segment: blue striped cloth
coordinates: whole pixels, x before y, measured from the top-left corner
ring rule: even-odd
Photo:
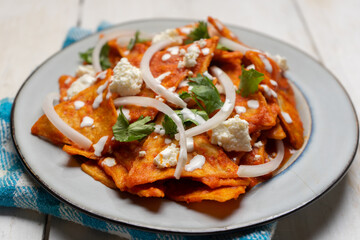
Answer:
[[[276,227],[276,222],[266,225],[244,231],[228,234],[208,236],[185,236],[169,234],[160,234],[138,230],[104,221],[87,215],[56,199],[40,186],[28,175],[21,162],[12,142],[10,130],[10,115],[12,104],[12,100],[8,98],[0,100],[0,198],[0,204],[1,206],[31,209],[42,213],[51,215],[102,231],[114,234],[131,239],[190,239],[237,239],[239,240],[252,239],[266,240],[271,238]],[[69,31],[64,43],[64,47],[90,34],[91,31],[78,28],[71,28]],[[109,26],[109,24],[103,23],[98,27],[98,31]]]

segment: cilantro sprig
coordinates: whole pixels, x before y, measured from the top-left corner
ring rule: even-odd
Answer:
[[[107,44],[105,44],[102,48],[100,52],[100,58],[99,56],[101,68],[104,70],[105,70],[111,67],[111,62],[110,64],[109,56],[110,46]],[[79,53],[80,58],[87,64],[92,64],[92,55],[94,48],[89,48],[87,51]]]
[[[148,123],[152,119],[148,116],[144,118],[142,115],[138,120],[130,124],[129,123],[122,111],[122,107],[120,107],[120,113],[114,126],[112,127],[114,136],[117,141],[124,142],[129,142],[137,140],[140,140],[147,136],[153,132],[155,128],[155,123]]]
[[[224,105],[220,98],[220,94],[210,79],[203,75],[199,74],[198,73],[197,77],[189,78],[189,85],[193,87],[190,91],[190,93],[186,92],[182,92],[179,96],[183,99],[192,98],[196,102],[199,107],[209,115],[214,111],[221,108]]]
[[[195,41],[202,39],[206,39],[210,38],[207,27],[207,23],[203,21],[199,21],[198,26],[186,36],[189,38],[185,40],[185,44],[189,44]]]
[[[164,126],[165,133],[171,137],[175,137],[174,136],[178,131],[177,132],[177,127],[175,123],[171,118],[166,115],[165,115],[162,124],[163,128]],[[193,124],[198,125],[198,121],[197,123],[195,120],[187,118],[185,119],[181,111],[182,110],[175,110],[175,113],[179,116],[182,121],[182,122],[185,127],[189,127]],[[195,109],[189,109],[196,115],[197,115],[201,116],[204,120],[208,120],[208,116],[206,112],[201,110]]]
[[[241,96],[246,97],[250,94],[257,92],[259,83],[264,79],[264,74],[259,72],[254,69],[246,70],[242,65],[242,73],[240,77],[239,75],[240,80],[239,89],[238,87],[237,93],[241,93]]]
[[[135,33],[134,38],[131,38],[127,47],[128,50],[132,50],[136,43],[142,43],[150,40],[146,39],[142,39],[138,36],[140,36],[140,31],[137,30]]]

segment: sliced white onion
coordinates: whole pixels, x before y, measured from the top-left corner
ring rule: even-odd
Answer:
[[[146,107],[150,107],[155,108],[169,116],[174,122],[176,124],[180,137],[179,139],[180,151],[176,168],[174,175],[176,179],[179,179],[182,171],[187,161],[187,154],[186,143],[185,130],[182,121],[178,115],[174,111],[174,110],[167,105],[160,101],[155,99],[146,97],[141,97],[132,96],[128,97],[124,97],[115,99],[114,102],[115,106],[128,105],[136,105]]]
[[[216,66],[211,66],[210,70],[213,75],[218,78],[218,79],[224,88],[226,97],[224,105],[221,108],[215,115],[204,123],[196,126],[185,131],[186,137],[191,137],[195,136],[212,129],[218,126],[222,122],[226,120],[232,112],[234,108],[236,96],[234,87],[233,83],[226,73]]]
[[[275,158],[266,163],[257,165],[240,165],[238,169],[237,173],[239,177],[256,177],[265,175],[272,172],[278,168],[282,161],[284,157],[284,145],[282,141],[277,139],[276,144],[277,150],[277,154]]]
[[[142,58],[140,65],[140,70],[142,74],[142,76],[147,86],[153,90],[156,93],[164,98],[168,101],[174,104],[183,108],[186,107],[186,103],[176,94],[167,89],[158,82],[153,76],[150,69],[150,62],[154,54],[172,43],[175,43],[171,40],[165,40],[152,45],[152,46],[147,49]]]
[[[45,98],[42,104],[42,108],[45,114],[51,123],[65,136],[70,139],[73,143],[77,145],[81,148],[87,150],[91,147],[92,143],[92,141],[71,127],[62,119],[60,117],[57,113],[54,108],[53,103],[54,100],[59,98],[59,94],[57,93],[49,93]]]
[[[135,32],[136,31],[124,30],[120,30],[122,31],[117,31],[111,32],[105,35],[100,39],[98,41],[95,47],[94,48],[92,55],[92,63],[94,68],[96,72],[98,72],[102,71],[102,69],[100,63],[100,53],[103,46],[110,40],[117,38],[124,37],[129,39],[134,36]]]
[[[256,49],[252,49],[238,43],[227,38],[223,37],[221,37],[218,42],[227,48],[234,51],[239,51],[244,54],[248,51],[253,51],[258,52],[260,51]]]

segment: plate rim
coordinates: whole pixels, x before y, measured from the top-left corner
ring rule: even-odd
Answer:
[[[356,110],[350,96],[340,81],[322,62],[320,62],[308,53],[296,46],[282,40],[261,32],[241,26],[225,23],[225,25],[231,28],[237,28],[254,34],[261,35],[267,38],[280,43],[296,50],[321,66],[327,73],[331,75],[336,82],[341,88],[347,99],[350,104],[356,125],[356,142],[352,153],[347,165],[341,174],[329,184],[328,188],[318,195],[311,199],[302,203],[295,207],[277,215],[270,216],[268,220],[246,226],[238,227],[231,229],[213,229],[209,231],[187,231],[158,229],[129,223],[99,215],[88,210],[80,206],[75,205],[65,198],[60,196],[43,182],[37,174],[30,168],[23,155],[16,139],[14,123],[14,117],[17,100],[22,90],[26,84],[40,68],[63,51],[69,47],[79,43],[86,39],[102,33],[125,25],[144,22],[147,21],[183,21],[190,22],[199,21],[198,19],[186,18],[142,18],[140,19],[127,21],[116,24],[99,32],[95,32],[65,47],[60,49],[51,55],[35,68],[22,84],[17,92],[12,105],[10,120],[11,137],[22,164],[31,176],[49,193],[61,202],[63,202],[80,211],[92,217],[131,228],[154,233],[190,235],[199,235],[218,234],[231,233],[253,228],[267,224],[289,215],[311,204],[323,196],[336,186],[339,181],[345,176],[353,162],[356,155],[359,144],[359,121]]]

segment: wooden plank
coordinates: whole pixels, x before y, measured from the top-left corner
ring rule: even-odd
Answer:
[[[16,0],[14,1],[1,1],[0,14],[0,40],[1,44],[0,67],[0,97],[13,97],[22,83],[35,68],[45,60],[60,49],[66,33],[71,26],[75,26],[77,19],[78,1],[67,0],[59,2],[57,1],[46,1],[40,0],[28,1]]]
[[[353,100],[358,113],[360,112],[360,96],[359,92],[360,82],[357,75],[359,63],[360,45],[360,19],[359,15],[360,1],[356,0],[341,1],[337,0],[321,1],[316,1],[307,0],[303,1],[298,1],[298,5],[306,19],[306,23],[317,47],[323,63],[337,76],[348,92]]]
[[[342,1],[333,0],[325,1],[297,0],[297,5],[315,45],[322,61],[339,79],[350,95],[356,108],[358,113],[360,109],[360,97],[359,93],[360,83],[358,80],[357,68],[359,63],[358,58],[360,51],[360,31],[358,31],[360,24],[360,19],[357,12],[360,8],[360,2],[356,0]],[[360,178],[358,171],[360,164],[360,156],[358,153],[353,164],[345,178],[329,193],[320,200],[307,208],[279,222],[277,232],[277,239],[360,239],[360,230],[358,226],[360,223],[360,215],[358,214],[360,210]],[[341,114],[341,108],[339,112],[334,114]]]
[[[96,230],[77,224],[67,221],[54,217],[52,217],[51,224],[51,228],[49,236],[49,240],[66,240],[70,239],[74,240],[78,239],[80,240],[84,239],[89,240],[100,240],[98,239],[107,240],[124,240],[124,238],[107,233]]]
[[[0,207],[0,239],[30,239],[28,238],[34,239],[38,239],[38,240],[42,239],[45,216],[34,211],[21,209]]]
[[[0,99],[6,97],[14,97],[18,89],[22,83],[33,70],[42,62],[51,55],[60,49],[66,33],[68,29],[76,24],[78,2],[69,0],[60,2],[39,0],[29,1],[23,1],[19,0],[11,1],[6,1],[2,0],[0,3],[0,38],[1,48],[0,61]],[[0,239],[42,239],[45,220],[45,215],[37,213],[33,211],[13,208],[0,208]]]
[[[298,17],[292,17],[298,15],[291,1],[283,0],[270,1],[266,0],[251,1],[241,0],[236,1],[228,0],[224,0],[220,2],[216,0],[200,0],[194,1],[190,0],[178,1],[154,0],[150,1],[146,0],[129,1],[127,0],[106,0],[102,1],[90,0],[85,0],[81,22],[82,26],[86,28],[95,29],[97,25],[101,20],[105,20],[115,24],[127,21],[150,18],[165,18],[206,19],[209,15],[217,18],[224,22],[248,28],[253,30],[258,31],[287,42],[313,55],[314,51],[305,30],[303,25]]]

